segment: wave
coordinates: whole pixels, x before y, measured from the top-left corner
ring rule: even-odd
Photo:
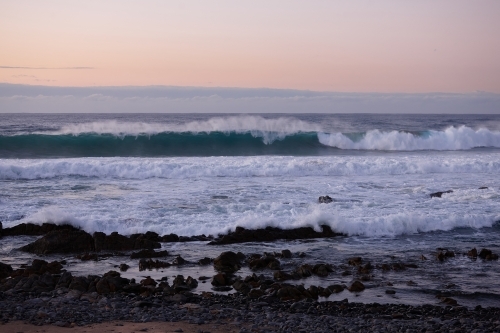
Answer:
[[[413,131],[383,131],[376,129],[360,132],[327,132],[318,124],[287,117],[268,119],[258,116],[235,116],[233,117],[217,117],[202,121],[194,121],[182,123],[156,123],[105,121],[63,125],[61,128],[41,131],[21,132],[14,135],[0,135],[0,156],[10,158],[67,157],[104,157],[121,156],[125,157],[200,156],[296,155],[336,155],[341,151],[358,150],[373,151],[468,150],[481,147],[500,148],[500,132],[483,128],[475,129],[465,126],[447,128],[441,131],[435,130]]]
[[[500,132],[482,128],[477,130],[464,126],[459,127],[450,127],[442,131],[431,130],[418,133],[414,133],[399,131],[393,131],[385,132],[377,130],[371,130],[356,136],[339,133],[327,134],[329,133],[319,133],[318,137],[321,144],[342,149],[367,150],[403,151],[426,150],[466,150],[481,147],[489,147],[500,148]]]
[[[89,213],[80,213],[78,217],[60,208],[52,206],[43,208],[20,220],[5,223],[4,227],[11,227],[20,223],[31,223],[40,224],[44,223],[65,224],[70,224],[91,233],[98,231],[109,233],[116,231],[123,234],[143,233],[149,231],[153,231],[162,235],[172,233],[188,236],[198,235],[202,233],[216,235],[234,231],[237,226],[253,229],[265,228],[269,226],[290,229],[304,227],[313,227],[316,231],[321,231],[321,225],[328,225],[335,231],[351,236],[382,237],[392,237],[422,233],[449,231],[459,228],[468,228],[476,230],[493,227],[500,216],[496,214],[450,214],[443,216],[413,212],[383,214],[368,219],[354,216],[350,216],[334,208],[330,208],[325,205],[313,204],[308,211],[301,214],[296,214],[291,220],[282,217],[278,219],[255,212],[238,216],[232,221],[221,221],[214,223],[202,223],[198,221],[180,221],[176,223],[166,223],[148,217],[148,221],[116,219],[103,220],[95,216],[89,217]]]
[[[236,157],[205,157],[195,158],[185,157],[163,158],[75,158],[53,159],[0,159],[0,179],[39,179],[59,177],[86,177],[132,179],[165,178],[178,179],[204,177],[275,177],[279,176],[290,177],[320,176],[393,175],[415,174],[490,173],[496,176],[500,171],[500,161],[496,153],[482,153],[469,156],[453,156],[431,155],[423,158],[419,155],[407,155],[402,158],[396,158],[392,156],[340,156],[300,157],[272,156]]]

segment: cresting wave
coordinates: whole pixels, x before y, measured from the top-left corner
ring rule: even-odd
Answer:
[[[303,157],[271,156],[236,157],[207,157],[193,158],[185,157],[163,158],[126,158],[122,157],[112,158],[26,159],[0,159],[0,179],[41,179],[59,177],[87,177],[129,179],[169,178],[178,179],[204,177],[281,177],[328,176],[385,175],[459,173],[490,173],[496,176],[500,171],[500,160],[497,153],[483,154],[471,154],[468,156],[428,156],[424,159],[419,154],[396,158],[389,156],[337,156]]]
[[[106,121],[65,125],[56,130],[23,132],[12,135],[0,135],[0,156],[8,158],[79,157],[97,157],[128,156],[132,157],[191,156],[238,156],[261,155],[336,155],[341,150],[392,151],[443,150],[467,150],[480,147],[500,148],[500,131],[495,131],[484,128],[474,129],[466,126],[449,127],[442,131],[428,130],[419,132],[370,130],[363,132],[328,132],[316,124],[292,118],[282,118],[268,119],[257,116],[237,116],[239,117],[212,118],[208,120],[183,123],[154,123]]]

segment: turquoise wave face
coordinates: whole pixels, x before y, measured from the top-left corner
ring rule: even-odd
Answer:
[[[322,145],[319,141],[316,133],[302,133],[276,138],[270,141],[252,133],[225,133],[221,132],[199,133],[186,133],[162,133],[151,135],[125,136],[121,137],[107,134],[55,135],[32,134],[9,136],[0,136],[0,157],[9,158],[74,157],[112,157],[116,156],[129,157],[196,156],[239,156],[262,155],[315,155],[327,153],[335,148]]]

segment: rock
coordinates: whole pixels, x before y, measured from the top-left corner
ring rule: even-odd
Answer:
[[[268,268],[274,270],[279,270],[280,268],[280,262],[275,257],[271,256],[263,256],[262,258],[256,259],[250,261],[249,264],[250,269],[255,270],[259,269]]]
[[[467,255],[472,258],[477,258],[478,254],[477,250],[478,249],[474,248],[472,249],[469,251],[468,251]]]
[[[241,268],[241,264],[240,259],[237,254],[231,251],[226,251],[228,252],[222,252],[218,257],[214,259],[214,268],[218,271],[232,273],[237,271]]]
[[[348,260],[348,264],[352,266],[358,266],[362,264],[362,258],[360,257],[353,257]]]
[[[396,291],[392,289],[389,289],[384,292],[387,294],[392,295],[396,294]]]
[[[179,255],[173,260],[172,265],[182,265],[187,263],[188,262],[184,259]]]
[[[230,233],[210,242],[209,245],[218,245],[249,242],[269,242],[281,239],[291,240],[302,239],[308,239],[341,236],[342,234],[333,232],[329,226],[323,224],[321,233],[316,231],[310,227],[305,227],[293,229],[284,229],[269,227],[263,229],[249,230],[238,226],[235,231]]]
[[[325,277],[329,275],[329,273],[333,272],[333,270],[331,266],[330,265],[322,264],[317,264],[312,268],[312,272],[316,275],[320,277]]]
[[[132,253],[130,256],[131,259],[144,258],[153,258],[164,257],[168,256],[168,251],[159,251],[157,252],[151,249],[145,249],[140,251]]]
[[[107,235],[101,232],[95,232],[93,236],[96,251],[101,251],[105,250],[112,251],[128,251],[136,249],[148,249],[161,248],[160,243],[151,239],[157,239],[158,237],[156,233],[149,232],[145,234],[136,234],[129,237],[124,236],[114,232],[109,235]]]
[[[214,275],[211,284],[214,286],[224,286],[229,284],[226,281],[226,274],[222,273],[221,273]]]
[[[248,292],[252,289],[250,285],[240,280],[238,280],[234,282],[232,286],[235,290],[244,294],[248,294]]]
[[[479,190],[488,189],[488,187],[487,186],[483,186],[478,188]]]
[[[448,191],[443,191],[432,193],[430,195],[431,198],[435,197],[440,198],[441,198],[442,195],[448,193],[453,193],[453,191],[451,190],[446,190]]]
[[[452,251],[448,251],[442,251],[438,252],[436,256],[439,261],[444,261],[446,259],[453,257],[455,257],[455,253]]]
[[[344,286],[337,284],[333,285],[331,285],[326,288],[332,292],[330,293],[339,293],[343,291],[344,290]]]
[[[25,246],[20,249],[22,251],[38,254],[67,253],[76,252],[83,252],[94,251],[94,246],[92,236],[84,231],[72,229],[62,229],[48,232],[47,234],[34,242]]]
[[[299,276],[304,278],[312,275],[312,266],[307,264],[306,264],[299,266],[295,271]]]
[[[207,257],[203,257],[205,258],[198,260],[198,264],[201,265],[209,265],[212,261],[212,259]]]
[[[333,202],[333,200],[330,196],[326,195],[327,196],[321,196],[318,198],[318,202],[321,203],[329,203]]]
[[[13,271],[12,267],[10,265],[6,264],[0,262],[0,280],[1,280],[9,276],[10,276]]]
[[[252,289],[248,292],[247,296],[250,298],[258,298],[264,295],[264,291],[259,289]]]
[[[126,285],[130,283],[130,280],[120,277],[120,273],[114,271],[110,271],[105,273],[103,277],[96,283],[96,291],[100,294],[107,294],[107,293],[120,291]]]
[[[179,236],[175,234],[169,234],[171,235],[166,235],[162,236],[161,241],[162,242],[178,242],[179,240]]]
[[[482,259],[487,260],[496,260],[500,257],[496,254],[492,253],[492,251],[488,249],[482,249],[479,254],[478,256]]]
[[[121,263],[119,267],[120,271],[124,272],[128,270],[130,267],[130,266],[124,263]]]
[[[0,235],[5,236],[41,236],[46,234],[49,232],[56,230],[80,230],[68,224],[58,225],[50,223],[44,223],[40,225],[29,223],[21,223],[21,224],[8,228],[2,229]]]
[[[360,292],[364,290],[365,288],[364,284],[361,282],[357,280],[353,281],[347,288],[350,292]]]
[[[274,272],[273,276],[275,280],[282,281],[293,279],[294,279],[294,277],[293,275],[283,271],[279,270],[275,272]]]
[[[147,269],[150,270],[154,268],[155,269],[170,267],[170,263],[157,260],[147,259],[141,259],[139,262],[139,270],[142,271]]]
[[[281,253],[281,257],[284,258],[291,258],[292,256],[292,254],[290,250],[286,249],[284,250],[282,250]]]
[[[88,290],[89,284],[90,282],[84,277],[74,277],[69,285],[68,289],[73,290],[82,291],[80,292],[85,292]]]

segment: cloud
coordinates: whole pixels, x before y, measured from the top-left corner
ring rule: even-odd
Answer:
[[[37,86],[18,84],[0,84],[0,112],[47,112],[54,113],[63,112],[86,113],[246,113],[430,113],[440,113],[457,114],[461,113],[488,114],[500,114],[500,94],[480,92],[463,94],[441,93],[412,94],[392,93],[340,93],[274,89],[219,88],[203,87],[173,87],[163,86],[141,87],[61,87]]]
[[[47,69],[54,70],[89,70],[96,69],[93,67],[86,67],[82,66],[70,67],[34,67],[16,66],[0,66],[0,69],[21,69],[40,70],[49,70]]]

